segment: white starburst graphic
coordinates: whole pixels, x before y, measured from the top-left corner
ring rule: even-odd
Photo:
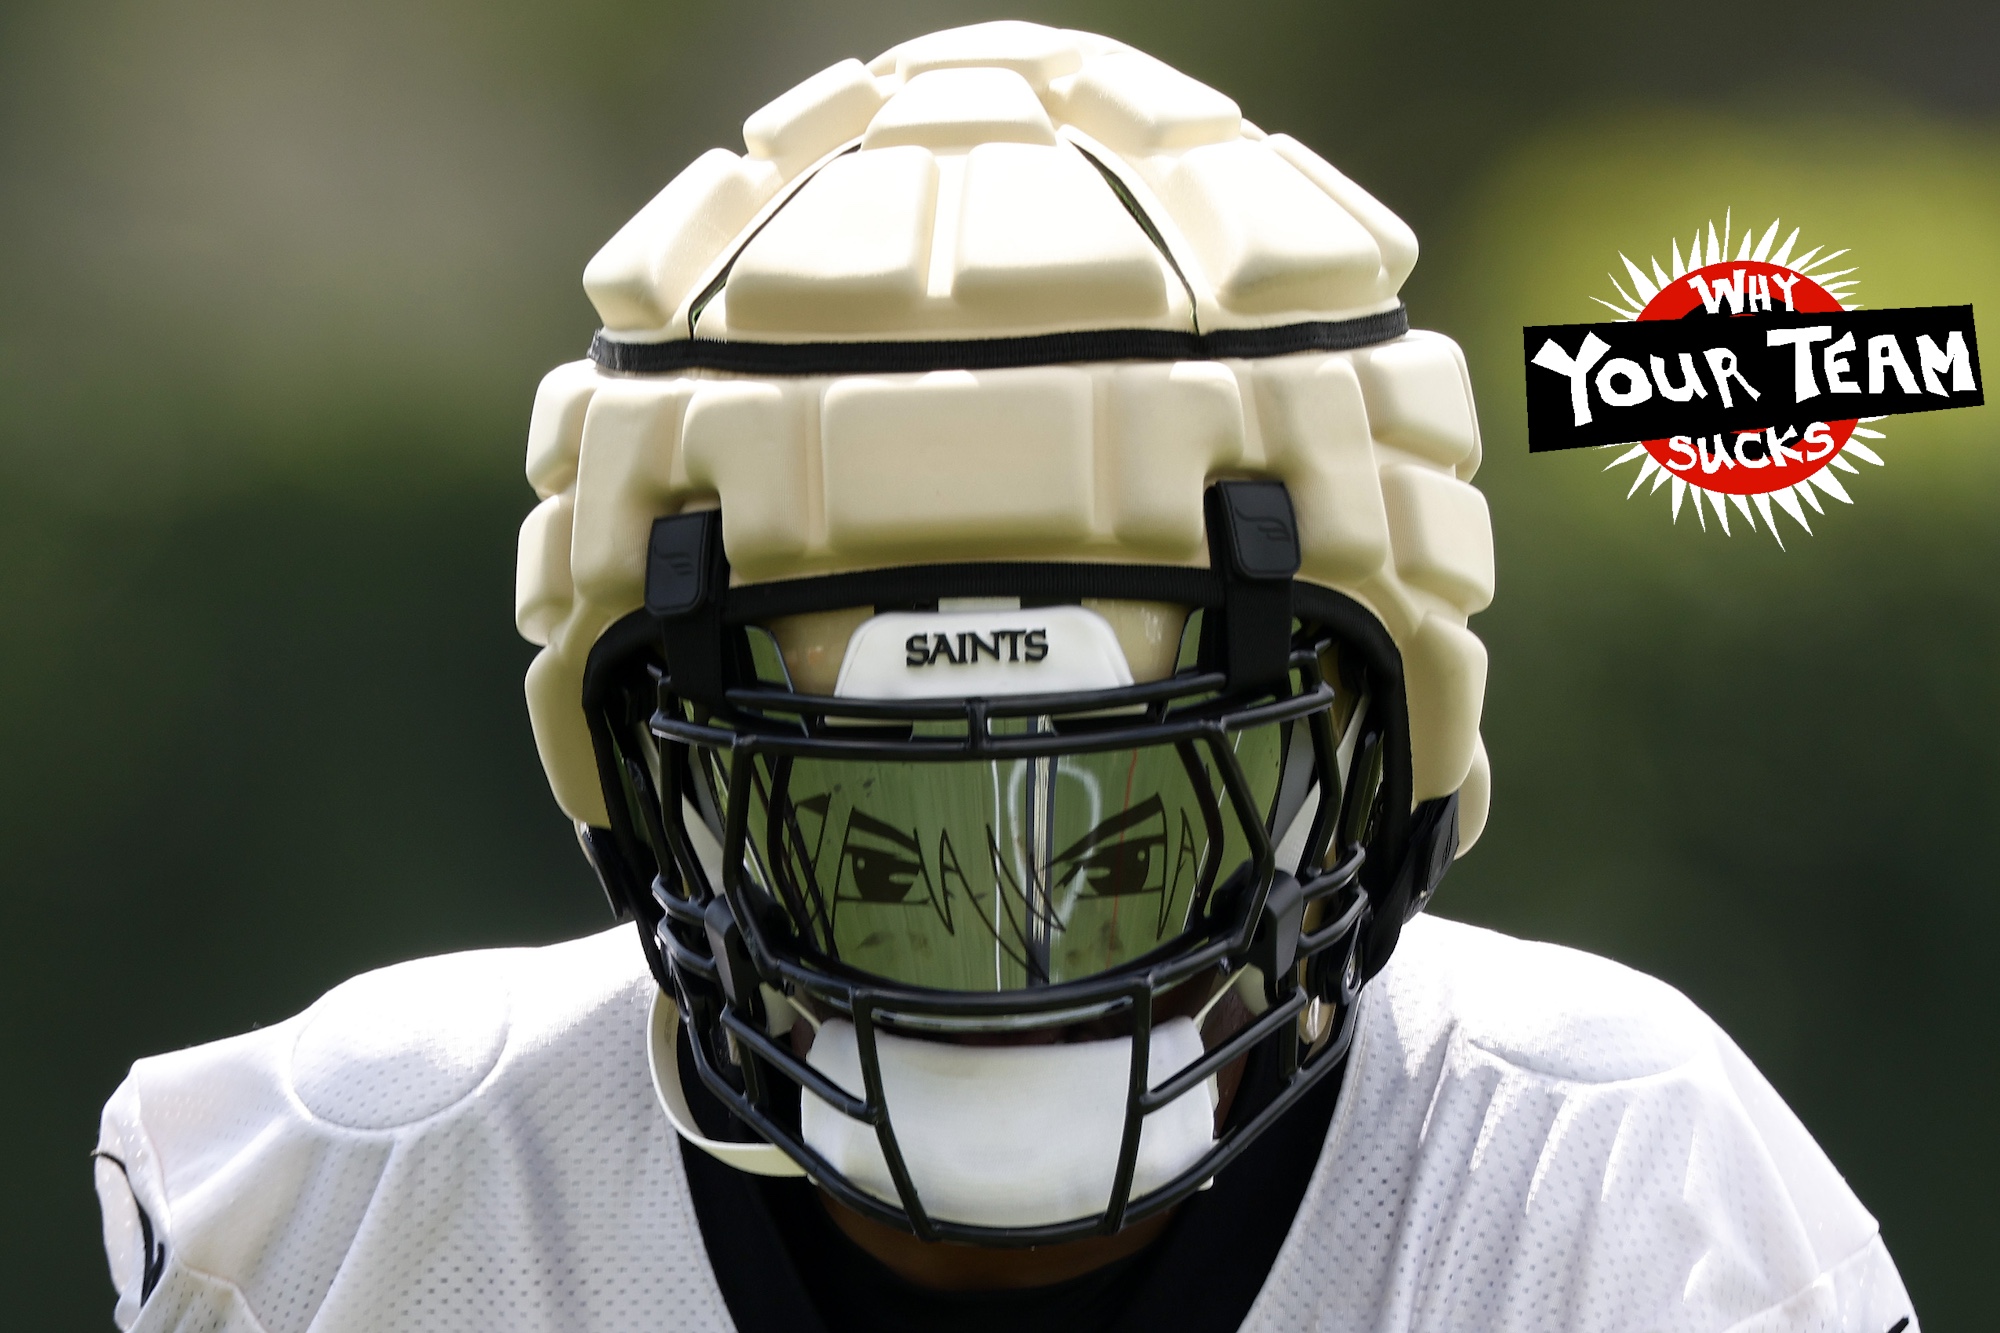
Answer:
[[[1719,234],[1712,221],[1696,229],[1684,255],[1678,237],[1671,240],[1671,268],[1651,257],[1649,272],[1620,253],[1630,287],[1607,274],[1621,302],[1592,298],[1624,320],[1679,318],[1701,304],[1706,314],[1733,315],[1759,309],[1856,310],[1854,266],[1828,271],[1827,267],[1849,252],[1816,247],[1793,257],[1801,229],[1795,228],[1774,248],[1781,222],[1775,219],[1760,236],[1748,229],[1737,241],[1733,260],[1730,214]],[[1675,523],[1690,492],[1697,521],[1706,530],[1705,508],[1713,512],[1726,536],[1730,533],[1730,507],[1754,530],[1760,516],[1765,529],[1784,547],[1775,519],[1774,504],[1811,534],[1806,508],[1824,516],[1821,494],[1850,505],[1853,501],[1832,469],[1859,475],[1849,455],[1879,467],[1883,460],[1865,441],[1885,438],[1871,427],[1878,417],[1851,422],[1815,423],[1832,447],[1821,452],[1802,479],[1788,484],[1749,477],[1752,467],[1761,473],[1772,460],[1784,467],[1801,456],[1784,447],[1791,438],[1771,429],[1760,463],[1740,464],[1741,439],[1734,454],[1718,435],[1713,453],[1703,444],[1695,462],[1671,467],[1667,440],[1601,446],[1622,451],[1604,470],[1635,461],[1641,464],[1626,496],[1632,499],[1650,480],[1649,495],[1670,483],[1672,516]]]

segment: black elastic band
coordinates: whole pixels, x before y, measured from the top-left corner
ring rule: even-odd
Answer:
[[[592,339],[589,357],[604,370],[634,374],[663,374],[698,368],[771,376],[825,375],[995,369],[1067,363],[1128,360],[1164,361],[1270,357],[1308,351],[1348,350],[1395,339],[1408,331],[1407,310],[1400,305],[1391,310],[1349,320],[1304,322],[1269,328],[1215,330],[1205,334],[1157,329],[1115,329],[1010,337],[932,340],[777,343],[690,338],[650,343],[623,342],[600,331]]]

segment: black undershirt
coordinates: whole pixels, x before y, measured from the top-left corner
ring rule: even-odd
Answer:
[[[1141,1252],[1070,1281],[1019,1291],[941,1292],[906,1282],[846,1237],[827,1214],[814,1187],[804,1180],[751,1177],[682,1144],[684,1169],[710,1264],[739,1333],[1121,1333],[1170,1328],[1179,1333],[1230,1333],[1241,1326],[1291,1228],[1330,1125],[1342,1077],[1338,1070],[1328,1076],[1218,1176],[1213,1186],[1184,1202],[1163,1235]],[[687,1087],[692,1099],[704,1094],[697,1084]],[[683,1051],[683,1076],[693,1075]]]

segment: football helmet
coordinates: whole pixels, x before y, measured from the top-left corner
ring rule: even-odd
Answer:
[[[806,1174],[846,1205],[928,1239],[1029,1246],[1120,1229],[1196,1191],[1345,1056],[1358,995],[1486,818],[1488,774],[1478,731],[1486,655],[1465,621],[1492,597],[1492,551],[1467,374],[1449,339],[1408,329],[1398,292],[1417,255],[1409,228],[1303,144],[1250,125],[1231,99],[1118,42],[1030,24],[994,23],[934,34],[819,73],[749,117],[743,156],[716,148],[693,162],[607,243],[584,273],[603,325],[586,360],[552,371],[535,399],[527,474],[543,500],[522,526],[516,618],[539,652],[526,682],[538,750],[616,913],[633,919],[661,989],[652,1048],[662,1103],[687,1139],[746,1170]]]

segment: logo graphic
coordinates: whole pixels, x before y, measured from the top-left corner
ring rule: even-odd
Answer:
[[[1637,462],[1628,499],[1650,481],[1650,494],[1669,484],[1675,522],[1689,496],[1704,531],[1708,510],[1728,534],[1732,509],[1755,530],[1758,518],[1782,547],[1773,505],[1811,532],[1806,508],[1823,515],[1822,496],[1853,503],[1834,470],[1857,474],[1854,458],[1881,467],[1884,461],[1867,442],[1885,438],[1870,425],[1889,414],[1979,405],[1983,400],[1971,306],[1865,311],[1852,300],[1855,267],[1831,267],[1849,252],[1817,246],[1796,255],[1800,228],[1776,244],[1781,223],[1734,238],[1727,214],[1720,235],[1712,220],[1683,253],[1678,237],[1671,244],[1671,269],[1652,257],[1649,271],[1620,254],[1631,288],[1611,277],[1621,304],[1594,297],[1621,322],[1525,329],[1531,452],[1590,446],[1621,449],[1606,470]]]

